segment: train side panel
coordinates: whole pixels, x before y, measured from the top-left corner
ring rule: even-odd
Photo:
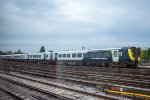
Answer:
[[[57,57],[57,64],[63,64],[76,65],[82,65],[83,62],[82,61],[85,53],[87,53],[87,51],[83,50],[79,51],[66,51],[58,52]]]

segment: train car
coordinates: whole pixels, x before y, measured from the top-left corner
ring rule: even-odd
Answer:
[[[84,54],[85,54],[89,51],[87,50],[80,50],[76,51],[64,51],[58,52],[57,57],[57,64],[63,64],[76,65],[82,65],[82,60],[84,56]]]
[[[28,61],[31,62],[35,62],[44,61],[45,59],[45,53],[28,53]]]
[[[47,64],[51,64],[55,65],[56,63],[57,58],[54,56],[57,56],[57,53],[55,52],[45,52],[45,61],[49,63]]]
[[[53,52],[43,52],[41,53],[28,53],[29,59],[28,57],[29,62],[41,62],[51,64],[53,63],[54,65],[53,56]]]
[[[140,58],[140,48],[132,47],[124,47],[120,49],[119,52],[120,53],[118,63],[120,64],[121,63],[125,64],[129,67],[133,66],[137,67],[138,62],[139,64]]]
[[[66,51],[58,52],[57,59],[57,63],[59,64],[63,64],[80,65],[87,65],[104,66],[117,66],[122,65],[130,67],[131,66],[137,66],[137,65],[140,60],[140,49],[135,47],[122,47],[124,48],[119,48],[103,49],[92,49],[88,50],[72,51]]]
[[[0,55],[0,59],[8,61],[19,61],[22,62],[20,61],[27,62],[47,62],[51,64],[53,60],[53,53],[51,52],[43,52],[41,53],[32,53],[22,54],[18,54],[4,55]]]
[[[37,62],[41,62],[39,61],[47,62],[50,64],[61,64],[78,65],[86,65],[103,66],[117,66],[124,65],[129,67],[132,66],[137,66],[137,65],[140,60],[140,48],[132,47],[123,47],[121,48],[100,49],[91,49],[85,50],[69,51],[51,52],[35,53],[21,54],[3,55],[0,56],[1,59],[9,61],[13,60],[14,61],[20,61]]]
[[[12,56],[12,60],[15,61],[24,61],[28,60],[28,54],[13,54]]]
[[[9,61],[14,57],[11,55],[0,55],[0,59],[7,61]]]
[[[50,61],[52,60],[52,56],[53,56],[52,52],[47,52],[43,53],[45,54],[45,60]]]

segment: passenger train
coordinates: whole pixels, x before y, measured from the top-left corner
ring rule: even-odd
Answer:
[[[52,52],[34,53],[20,54],[4,55],[0,55],[0,59],[10,61],[17,61],[34,62],[44,62],[42,61],[52,64],[59,64],[76,65],[86,65],[103,66],[115,66],[124,65],[128,67],[136,67],[138,63],[140,60],[140,48],[132,47],[124,47],[120,48],[102,49],[93,49],[77,50],[73,50],[67,51],[69,50],[57,52]]]

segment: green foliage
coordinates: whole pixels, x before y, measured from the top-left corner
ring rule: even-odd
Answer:
[[[145,60],[149,60],[150,56],[150,49],[148,50],[141,50],[141,59]]]
[[[150,59],[150,48],[148,48],[148,56]]]
[[[40,52],[45,52],[45,49],[43,45],[40,49]]]

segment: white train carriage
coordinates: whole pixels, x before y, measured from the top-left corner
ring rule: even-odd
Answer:
[[[51,52],[45,52],[45,60],[47,60],[51,61],[53,56],[53,53]]]
[[[0,55],[0,59],[12,59],[12,55]]]
[[[45,61],[49,64],[56,64],[55,59],[54,61],[54,56],[55,56],[53,52],[45,52]]]
[[[88,52],[88,50],[79,50],[77,51],[64,51],[58,52],[57,57],[57,64],[63,64],[76,65],[82,65],[82,60],[84,56],[84,54]]]
[[[38,62],[42,61],[44,64],[44,62],[48,63],[52,63],[53,61],[53,53],[51,52],[43,52],[41,53],[28,53],[30,63],[31,62]]]
[[[13,59],[25,60],[28,59],[28,54],[13,54],[12,56],[12,60]]]
[[[28,53],[29,58],[28,56],[29,60],[44,60],[45,59],[44,55],[46,54],[44,53]]]

